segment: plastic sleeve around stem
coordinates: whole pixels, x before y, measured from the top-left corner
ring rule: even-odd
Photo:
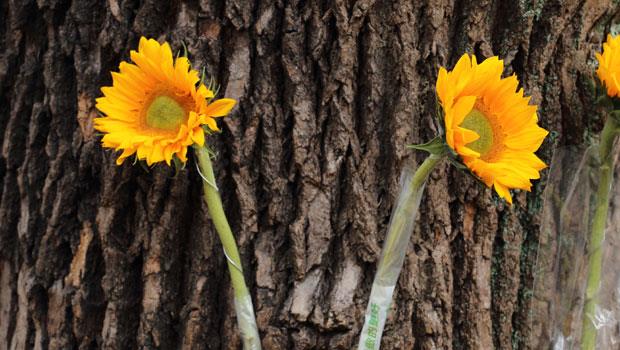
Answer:
[[[249,294],[243,297],[235,297],[234,300],[235,309],[244,349],[249,350],[261,350],[261,346],[260,339],[255,319],[252,301]]]
[[[244,350],[261,350],[261,345],[250,295],[244,279],[241,262],[235,239],[226,217],[217,187],[209,152],[205,147],[194,146],[196,153],[199,168],[203,181],[204,197],[207,204],[209,213],[223,246],[234,292],[234,302],[238,325],[241,335]]]
[[[436,155],[430,155],[412,175],[411,169],[405,169],[401,178],[401,191],[395,208],[392,215],[387,235],[374,279],[370,296],[365,316],[365,320],[357,350],[379,350],[382,334],[396,284],[402,267],[425,186],[426,180],[432,170],[443,157]]]
[[[608,117],[601,135],[600,151],[599,154],[601,164],[599,168],[599,186],[597,190],[594,216],[592,222],[592,227],[588,244],[589,255],[588,266],[588,273],[584,308],[582,317],[583,324],[581,342],[581,349],[586,350],[594,350],[596,346],[597,329],[594,324],[595,313],[598,302],[598,295],[600,284],[603,259],[601,247],[605,238],[605,226],[608,214],[611,188],[612,184],[614,163],[615,157],[611,154],[612,147],[617,134],[619,126],[613,117]]]

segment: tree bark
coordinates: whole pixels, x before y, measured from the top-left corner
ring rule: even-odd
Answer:
[[[161,164],[148,169],[130,164],[114,166],[115,153],[103,149],[92,125],[99,88],[111,84],[110,72],[135,49],[141,35],[169,41],[176,51],[186,44],[194,67],[203,67],[221,86],[221,95],[239,100],[237,109],[221,121],[222,133],[210,136],[207,143],[220,154],[214,164],[226,211],[237,237],[265,349],[352,349],[357,341],[370,288],[403,168],[423,158],[404,146],[429,140],[437,134],[434,86],[439,65],[451,67],[464,51],[482,58],[498,54],[506,62],[506,74],[516,73],[539,110],[541,125],[562,135],[548,139],[539,155],[548,162],[554,145],[583,143],[588,133],[601,131],[602,119],[595,111],[588,83],[594,72],[594,55],[620,10],[615,0],[556,0],[292,1],[36,0],[4,0],[0,6],[0,349],[137,348],[240,349],[225,258],[201,197],[201,182],[192,158],[178,175]],[[430,178],[383,339],[383,349],[527,349],[532,326],[529,319],[543,181],[537,182],[531,194],[519,193],[509,208],[471,178],[444,163]]]

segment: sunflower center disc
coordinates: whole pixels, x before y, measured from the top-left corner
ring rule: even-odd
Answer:
[[[168,130],[176,130],[186,117],[186,113],[183,107],[174,99],[166,95],[162,95],[155,98],[151,103],[146,112],[146,124],[151,127]]]
[[[479,153],[483,156],[490,150],[493,145],[494,135],[492,126],[485,114],[474,108],[464,119],[460,126],[475,132],[481,137],[465,146]]]

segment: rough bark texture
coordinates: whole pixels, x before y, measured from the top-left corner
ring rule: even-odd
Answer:
[[[355,345],[402,168],[420,162],[422,155],[404,149],[407,144],[430,140],[437,132],[434,121],[436,72],[440,65],[451,66],[462,53],[471,52],[482,58],[497,54],[506,61],[506,74],[516,73],[533,102],[540,105],[541,125],[563,136],[547,141],[540,155],[548,161],[554,144],[578,144],[602,127],[601,118],[594,112],[587,82],[593,71],[593,56],[618,13],[617,0],[555,0],[293,1],[35,0],[3,0],[0,11],[0,349],[139,348],[240,349],[225,259],[201,198],[201,185],[192,160],[178,176],[162,165],[146,170],[128,163],[116,168],[113,153],[102,149],[91,127],[100,86],[111,84],[110,73],[144,35],[171,42],[176,50],[187,44],[194,66],[205,67],[221,86],[221,95],[240,101],[234,113],[222,121],[223,133],[210,137],[208,142],[219,154],[215,167],[229,217],[238,239],[265,349],[350,349]],[[492,349],[528,348],[530,304],[543,180],[531,194],[518,193],[513,208],[504,205],[471,178],[444,164],[431,177],[383,340],[383,349]]]

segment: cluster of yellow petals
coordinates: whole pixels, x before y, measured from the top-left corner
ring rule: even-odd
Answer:
[[[148,165],[164,160],[169,166],[174,155],[184,163],[187,159],[187,148],[193,144],[204,145],[205,139],[203,125],[207,125],[213,132],[219,130],[214,118],[227,115],[236,103],[234,99],[220,99],[207,103],[214,97],[214,93],[201,83],[198,71],[191,69],[189,60],[185,57],[173,58],[172,51],[168,43],[159,44],[156,40],[141,37],[138,51],[131,51],[130,56],[133,63],[121,62],[119,68],[120,72],[112,72],[113,86],[101,88],[104,97],[98,98],[95,106],[105,115],[94,120],[96,129],[104,133],[102,140],[102,146],[122,151],[117,160],[117,165],[135,153],[140,160],[146,160]]]
[[[596,72],[599,78],[607,89],[607,92],[610,97],[620,97],[620,36],[613,37],[608,34],[607,40],[603,45],[603,54],[595,53],[597,59],[599,64],[598,68]]]
[[[517,92],[519,82],[515,75],[505,78],[501,77],[504,67],[503,62],[496,57],[491,57],[478,64],[475,58],[466,54],[461,57],[452,71],[440,68],[436,89],[440,101],[444,111],[447,144],[458,153],[466,166],[488,186],[493,186],[499,196],[512,203],[509,189],[521,189],[529,191],[531,187],[530,180],[540,178],[539,171],[547,166],[534,154],[540,146],[548,132],[538,126],[537,106],[529,104],[529,97],[524,97],[522,89]]]

